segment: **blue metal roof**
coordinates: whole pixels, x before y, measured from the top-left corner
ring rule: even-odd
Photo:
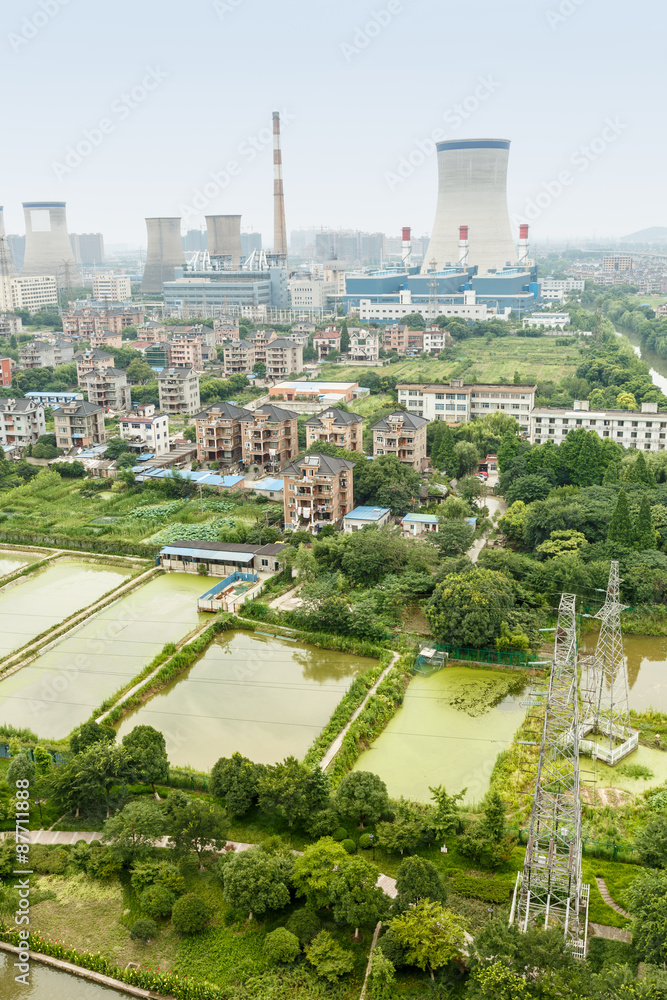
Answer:
[[[155,457],[155,453],[148,453],[146,454],[142,454],[137,457],[138,462],[145,462],[150,460]]]
[[[437,515],[420,514],[410,513],[403,517],[403,522],[434,523],[438,523],[439,519]]]
[[[274,478],[264,478],[253,483],[251,488],[256,490],[267,491],[279,491],[284,489],[284,483],[282,479]]]
[[[177,555],[198,558],[208,561],[215,560],[248,564],[252,562],[255,556],[255,552],[241,552],[230,550],[202,549],[196,548],[196,541],[192,547],[187,547],[166,546],[161,549],[160,554],[170,556]]]
[[[390,513],[390,508],[383,508],[367,506],[358,506],[346,515],[344,519],[349,519],[375,521],[381,520],[386,514]]]

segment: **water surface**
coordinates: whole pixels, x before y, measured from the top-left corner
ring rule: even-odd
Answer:
[[[623,635],[623,642],[628,679],[629,699],[629,708],[641,712],[651,708],[667,714],[667,636]],[[582,654],[589,655],[594,652],[597,639],[597,633],[589,633],[582,639]]]
[[[45,558],[50,554],[50,550],[46,550],[42,553],[26,552],[25,551],[0,548],[0,578],[8,575],[32,563]]]
[[[256,762],[273,763],[291,754],[301,758],[327,722],[339,700],[357,674],[369,668],[374,660],[242,631],[221,635],[194,666],[148,703],[124,720],[119,729],[121,737],[138,724],[151,725],[165,734],[169,758],[171,763],[209,770],[218,758],[238,751]]]
[[[0,997],[4,1000],[115,1000],[126,1000],[130,995],[105,986],[101,986],[34,961],[30,963],[29,985],[15,982],[17,971],[12,964],[17,960],[13,953],[0,952]]]

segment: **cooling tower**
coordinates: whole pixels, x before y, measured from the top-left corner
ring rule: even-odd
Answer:
[[[34,203],[23,203],[26,232],[25,254],[22,273],[24,276],[47,275],[55,276],[60,287],[73,287],[81,284],[81,278],[72,249],[67,227],[66,214],[66,202],[36,202]]]
[[[229,257],[232,268],[237,269],[240,265],[241,251],[241,215],[216,215],[205,217],[208,231],[208,252],[211,257]]]
[[[0,205],[0,277],[7,277],[16,274],[16,270],[7,239],[5,231],[3,213],[3,207]]]
[[[175,280],[175,268],[184,266],[185,261],[180,232],[181,220],[178,216],[168,218],[146,218],[148,240],[146,261],[141,286],[142,293],[162,294],[164,282]]]
[[[443,268],[447,263],[456,264],[460,257],[459,225],[469,226],[469,242],[468,265],[477,265],[480,275],[492,268],[501,268],[509,261],[515,264],[517,255],[512,236],[507,201],[507,172],[510,144],[508,140],[479,139],[447,141],[437,144],[439,187],[437,210],[430,243],[422,269],[423,274],[431,270]]]

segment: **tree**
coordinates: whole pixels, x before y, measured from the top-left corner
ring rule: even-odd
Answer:
[[[448,893],[446,885],[433,862],[416,855],[402,861],[398,869],[396,881],[397,895],[394,902],[395,912],[401,913],[421,900],[426,899],[445,904]]]
[[[120,458],[123,454],[131,452],[131,450],[127,442],[123,439],[119,437],[112,437],[107,441],[105,454],[107,458],[114,459]]]
[[[440,440],[437,456],[436,466],[440,469],[444,469],[451,476],[455,476],[458,472],[458,459],[455,447],[455,440],[451,428],[445,424]]]
[[[505,490],[505,497],[508,504],[512,505],[518,501],[522,501],[527,504],[531,503],[538,500],[543,500],[547,498],[551,492],[553,487],[551,483],[545,476],[536,474],[522,476],[514,481],[511,486]]]
[[[460,817],[460,809],[459,804],[463,799],[467,791],[467,787],[455,795],[448,794],[444,785],[428,787],[435,804],[434,811],[428,820],[437,838],[443,838],[455,832],[458,826]]]
[[[292,963],[300,953],[300,946],[299,939],[292,933],[284,927],[280,927],[266,935],[263,945],[263,952],[265,960],[271,965]]]
[[[361,924],[374,926],[377,922],[385,917],[389,908],[388,898],[382,889],[377,887],[378,871],[375,865],[360,857],[351,857],[340,868],[339,876],[334,884],[334,918],[339,922],[345,922],[355,927],[355,939],[359,939],[359,928]]]
[[[497,790],[491,789],[487,794],[484,801],[484,817],[482,824],[485,832],[491,840],[497,843],[501,842],[505,835],[506,817],[506,808]]]
[[[167,824],[167,831],[174,849],[186,853],[192,850],[198,857],[200,870],[203,870],[203,856],[205,851],[211,848],[222,849],[226,844],[226,836],[224,832],[225,817],[222,811],[217,805],[199,798],[190,798],[180,791],[172,791],[164,808]]]
[[[203,930],[210,920],[212,913],[210,906],[202,897],[190,892],[175,901],[172,911],[172,924],[179,933],[186,935],[197,933]]]
[[[159,928],[155,921],[149,918],[141,918],[134,923],[130,931],[130,939],[145,942],[155,938],[159,932]]]
[[[607,536],[607,541],[630,547],[632,543],[632,538],[633,534],[628,503],[627,495],[622,488],[619,493],[617,502],[608,527]]]
[[[390,853],[400,853],[402,856],[405,850],[410,851],[416,849],[423,837],[424,830],[422,822],[405,814],[398,814],[393,822],[382,822],[377,825],[377,835],[379,844]]]
[[[317,787],[308,768],[291,755],[282,762],[265,769],[261,775],[258,784],[259,805],[263,812],[275,815],[291,827],[304,821],[313,813],[328,803],[321,800],[322,789]]]
[[[211,773],[210,791],[214,796],[225,799],[228,812],[235,816],[242,816],[248,811],[257,796],[259,777],[263,769],[236,751],[231,758],[220,758],[213,767]]]
[[[286,926],[288,930],[295,934],[302,945],[306,945],[318,934],[321,929],[321,922],[315,912],[307,906],[294,911],[288,920]]]
[[[368,984],[368,994],[369,1000],[391,1000],[395,995],[394,989],[395,979],[395,968],[393,964],[384,954],[381,948],[376,948],[372,957],[370,974]]]
[[[644,494],[641,500],[639,512],[633,528],[633,539],[634,547],[639,550],[655,549],[657,547],[656,536],[656,532],[653,526],[651,507],[647,495]]]
[[[342,354],[349,353],[350,347],[350,339],[347,324],[344,320],[341,326],[340,351]]]
[[[404,539],[394,533],[393,528],[387,526],[382,528],[368,527],[346,536],[345,545],[340,564],[343,571],[350,580],[368,585],[376,583],[386,574],[400,572],[408,560],[409,548]]]
[[[321,931],[305,950],[307,960],[314,967],[316,974],[332,983],[336,982],[341,976],[351,972],[354,966],[354,959],[352,954],[341,947],[328,931]]]
[[[103,842],[108,843],[124,862],[145,857],[153,851],[156,842],[165,833],[165,818],[158,805],[151,801],[136,800],[126,804],[120,813],[105,821],[102,838]]]
[[[422,900],[391,921],[391,928],[399,944],[405,948],[405,956],[408,963],[429,971],[434,980],[434,970],[462,957],[462,953],[465,942],[465,925],[461,917],[444,908],[440,903],[428,900]]]
[[[185,427],[183,431],[183,437],[188,441],[192,442],[196,442],[196,426],[193,424]]]
[[[468,550],[474,541],[474,529],[464,520],[449,519],[443,516],[440,520],[438,531],[431,534],[429,541],[436,545],[444,557],[454,557],[459,556]]]
[[[460,497],[469,504],[473,511],[478,507],[478,501],[486,496],[487,487],[475,476],[468,476],[460,480],[457,487]]]
[[[127,783],[136,777],[135,767],[126,750],[121,746],[100,742],[96,742],[83,753],[78,755],[75,761],[78,769],[77,780],[84,786],[89,788],[92,794],[97,789],[97,795],[103,795],[105,800],[107,820],[110,816],[110,793],[113,786]]]
[[[616,398],[616,404],[619,409],[632,410],[638,410],[638,405],[636,399],[633,393],[625,391],[619,393]]]
[[[139,358],[134,358],[127,367],[126,374],[129,381],[133,384],[145,384],[155,378],[155,372],[147,362]]]
[[[372,461],[357,461],[354,470],[354,492],[355,502],[359,504],[371,503],[378,506],[391,508],[393,514],[401,516],[412,509],[415,498],[419,495],[421,479],[418,473],[410,466],[401,462],[395,455],[383,455]]]
[[[656,487],[656,482],[654,474],[647,466],[643,452],[640,451],[635,461],[629,470],[626,477],[627,481],[640,483],[652,488]]]
[[[316,579],[318,572],[318,565],[312,547],[307,547],[301,542],[293,561],[293,567],[297,569],[298,573],[298,578],[300,582],[311,582]]]
[[[15,786],[17,781],[22,780],[33,782],[35,777],[35,765],[26,752],[22,752],[13,756],[7,771],[6,780],[9,786]]]
[[[667,867],[667,815],[661,814],[646,825],[635,838],[635,845],[638,851],[639,857],[643,864],[650,868],[662,869]]]
[[[479,568],[474,573],[460,574],[448,574],[442,583],[438,585],[431,600],[426,607],[425,612],[437,641],[463,647],[489,648],[500,633],[502,621],[508,621],[508,612],[512,610],[515,602],[510,581],[501,573]]]
[[[372,823],[377,822],[388,807],[388,797],[386,785],[382,779],[371,772],[359,771],[347,772],[341,781],[335,796],[335,807],[340,815],[363,827],[365,822]]]
[[[457,478],[461,478],[472,473],[476,470],[479,459],[479,453],[477,447],[471,441],[459,441],[455,446],[455,452],[458,464],[458,468],[455,473]]]
[[[254,362],[253,369],[253,373],[260,378],[264,378],[266,375],[266,364],[260,360]]]
[[[112,727],[92,721],[84,722],[78,729],[75,729],[70,738],[70,748],[73,754],[77,754],[81,753],[88,749],[96,743],[100,743],[109,744],[115,742],[116,736],[116,732]]]
[[[59,453],[57,448],[50,444],[44,444],[36,443],[33,447],[31,456],[37,459],[50,460],[56,457]]]
[[[225,863],[220,870],[223,883],[223,893],[225,901],[235,909],[249,913],[249,920],[256,914],[262,914],[269,910],[281,909],[289,904],[290,898],[288,883],[293,865],[291,856],[272,855],[260,849],[256,848],[239,853]]]
[[[555,530],[551,532],[549,541],[544,542],[536,548],[536,552],[547,557],[557,557],[569,552],[577,552],[588,544],[588,541],[583,533],[570,529],[561,531]]]
[[[633,946],[644,962],[662,966],[667,960],[667,870],[640,870],[637,878],[632,882],[627,893],[629,904],[633,917]]]
[[[500,472],[506,471],[507,466],[512,459],[518,454],[519,446],[519,440],[516,434],[508,430],[503,436],[497,452],[498,466]]]
[[[123,738],[122,745],[127,751],[135,766],[141,781],[151,785],[155,797],[159,802],[159,796],[155,787],[156,782],[164,783],[168,778],[169,768],[165,739],[162,733],[147,725],[134,726],[132,731]]]
[[[502,963],[497,962],[492,965],[485,965],[475,969],[473,975],[473,982],[472,995],[480,1000],[531,1000],[535,995],[527,981]]]
[[[176,898],[174,893],[161,884],[157,883],[146,888],[141,894],[139,902],[142,911],[152,917],[167,917],[171,912]]]
[[[504,620],[501,624],[501,629],[500,636],[495,639],[495,645],[497,650],[516,651],[524,654],[530,652],[530,639],[518,626],[512,630]]]
[[[295,859],[292,880],[298,896],[305,896],[309,907],[314,910],[332,905],[334,898],[334,886],[338,876],[338,870],[348,862],[349,857],[344,848],[330,837],[325,837],[305,848],[303,855]]]

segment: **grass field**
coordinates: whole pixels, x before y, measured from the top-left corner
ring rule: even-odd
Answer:
[[[467,383],[475,381],[491,383],[505,379],[511,382],[518,371],[523,381],[559,380],[564,376],[573,374],[580,361],[579,347],[575,342],[562,346],[556,344],[556,338],[525,338],[509,337],[488,341],[480,338],[471,338],[459,343],[455,357],[450,361],[440,361],[435,358],[424,360],[417,358],[406,359],[382,368],[369,369],[352,365],[324,365],[318,377],[323,380],[336,381],[357,381],[363,386],[365,373],[370,370],[379,375],[398,376],[402,381],[437,382],[454,377],[463,377]]]

